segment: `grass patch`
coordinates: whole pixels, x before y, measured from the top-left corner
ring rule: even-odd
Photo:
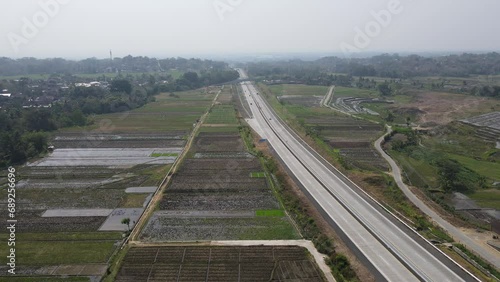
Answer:
[[[152,157],[176,157],[179,155],[176,153],[153,153],[149,156]]]
[[[379,97],[379,95],[378,91],[374,90],[361,89],[357,88],[344,87],[336,86],[335,89],[334,95],[334,99],[340,97],[363,97],[374,98]]]
[[[285,216],[285,214],[283,210],[256,210],[255,212],[256,216],[263,217],[281,217]]]
[[[170,169],[172,165],[168,164],[169,165],[165,165],[157,166],[152,169],[145,170],[140,172],[142,175],[146,175],[148,176],[147,180],[143,183],[142,182],[142,186],[158,186],[160,183],[165,177]]]
[[[238,121],[236,117],[236,113],[234,107],[231,105],[216,105],[216,106],[212,108],[209,115],[207,121],[206,119],[205,124],[218,124],[237,125]]]
[[[141,194],[129,193],[131,194],[127,194],[120,205],[121,208],[142,208],[144,203],[146,199],[149,194]]]
[[[22,233],[16,234],[16,238],[20,241],[57,241],[76,240],[80,241],[89,240],[89,241],[96,240],[121,240],[121,232],[58,232],[56,233]],[[4,233],[0,235],[0,240],[6,241],[9,235]]]
[[[239,129],[237,125],[232,125],[228,126],[219,126],[215,127],[211,126],[201,126],[199,132],[212,133],[218,132],[221,133],[238,133],[239,131]]]
[[[500,180],[500,163],[496,163],[485,161],[476,160],[472,158],[464,156],[453,154],[448,154],[449,158],[453,159],[457,161],[466,167],[476,172],[481,175],[486,177],[492,180]]]
[[[471,252],[464,246],[461,244],[454,244],[454,246],[461,250],[461,251],[471,259],[477,263],[482,267],[488,271],[494,276],[498,279],[499,277],[500,279],[500,272],[497,270],[492,266]]]
[[[145,105],[131,111],[118,113],[99,115],[92,117],[93,124],[82,129],[99,132],[112,132],[116,133],[125,132],[157,132],[180,131],[191,131],[194,123],[206,112],[216,94],[208,93],[203,89],[189,91],[177,92],[175,96],[172,96],[168,93],[163,93],[156,96],[156,101]],[[82,127],[63,129],[62,131],[81,131]]]
[[[329,87],[327,86],[303,85],[304,84],[284,84],[280,85],[272,85],[268,87],[275,96],[289,95],[312,96],[323,96],[327,94]]]
[[[500,190],[496,189],[489,189],[485,190],[480,190],[468,195],[467,196],[474,200],[476,204],[483,208],[490,208],[499,209],[500,211]]]
[[[70,264],[101,263],[106,263],[109,257],[113,253],[115,241],[55,241],[22,241],[18,239],[19,244],[16,247],[16,257],[19,265],[47,265]],[[2,253],[7,253],[8,248],[7,244],[3,244],[0,248]],[[0,263],[7,264],[7,259],[4,255],[0,260]],[[50,238],[51,234],[46,238]]]
[[[258,225],[251,228],[246,228],[239,234],[238,239],[241,240],[288,240],[299,239],[298,234],[290,223],[287,218],[283,217],[266,217],[264,216],[255,218]]]
[[[253,178],[266,178],[266,176],[265,172],[252,172],[251,174],[250,172],[250,177]]]
[[[427,188],[435,188],[439,187],[438,174],[437,169],[429,163],[429,160],[426,160],[424,156],[420,159],[416,159],[397,151],[392,150],[388,153],[402,166],[404,172],[402,176],[406,176],[411,183],[411,185]]]

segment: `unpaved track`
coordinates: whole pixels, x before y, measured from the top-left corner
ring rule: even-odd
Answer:
[[[477,243],[460,230],[451,224],[443,218],[416,196],[402,180],[401,171],[394,160],[381,148],[381,144],[385,136],[391,133],[392,129],[388,127],[388,132],[377,140],[374,145],[376,149],[391,166],[392,174],[398,186],[409,200],[441,227],[449,233],[454,240],[464,245],[487,261],[498,269],[500,269],[500,253],[491,247],[483,246]]]

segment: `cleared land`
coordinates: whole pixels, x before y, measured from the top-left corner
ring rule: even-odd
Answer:
[[[137,247],[131,248],[125,258],[117,278],[116,282],[137,281],[254,281],[276,281],[315,282],[324,281],[317,267],[308,254],[307,249],[292,246],[232,247],[181,247]]]

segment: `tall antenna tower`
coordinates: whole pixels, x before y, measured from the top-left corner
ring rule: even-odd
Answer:
[[[110,61],[113,61],[112,50],[110,50]]]

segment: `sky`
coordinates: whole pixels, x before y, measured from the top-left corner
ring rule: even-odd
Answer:
[[[0,56],[16,58],[23,57],[59,57],[72,59],[93,57],[104,58],[109,56],[110,49],[115,57],[130,55],[159,57],[250,54],[325,53],[340,53],[348,55],[366,52],[385,52],[394,53],[447,51],[458,52],[500,51],[500,18],[497,14],[500,9],[500,1],[496,0],[169,0],[0,0],[0,7]]]

